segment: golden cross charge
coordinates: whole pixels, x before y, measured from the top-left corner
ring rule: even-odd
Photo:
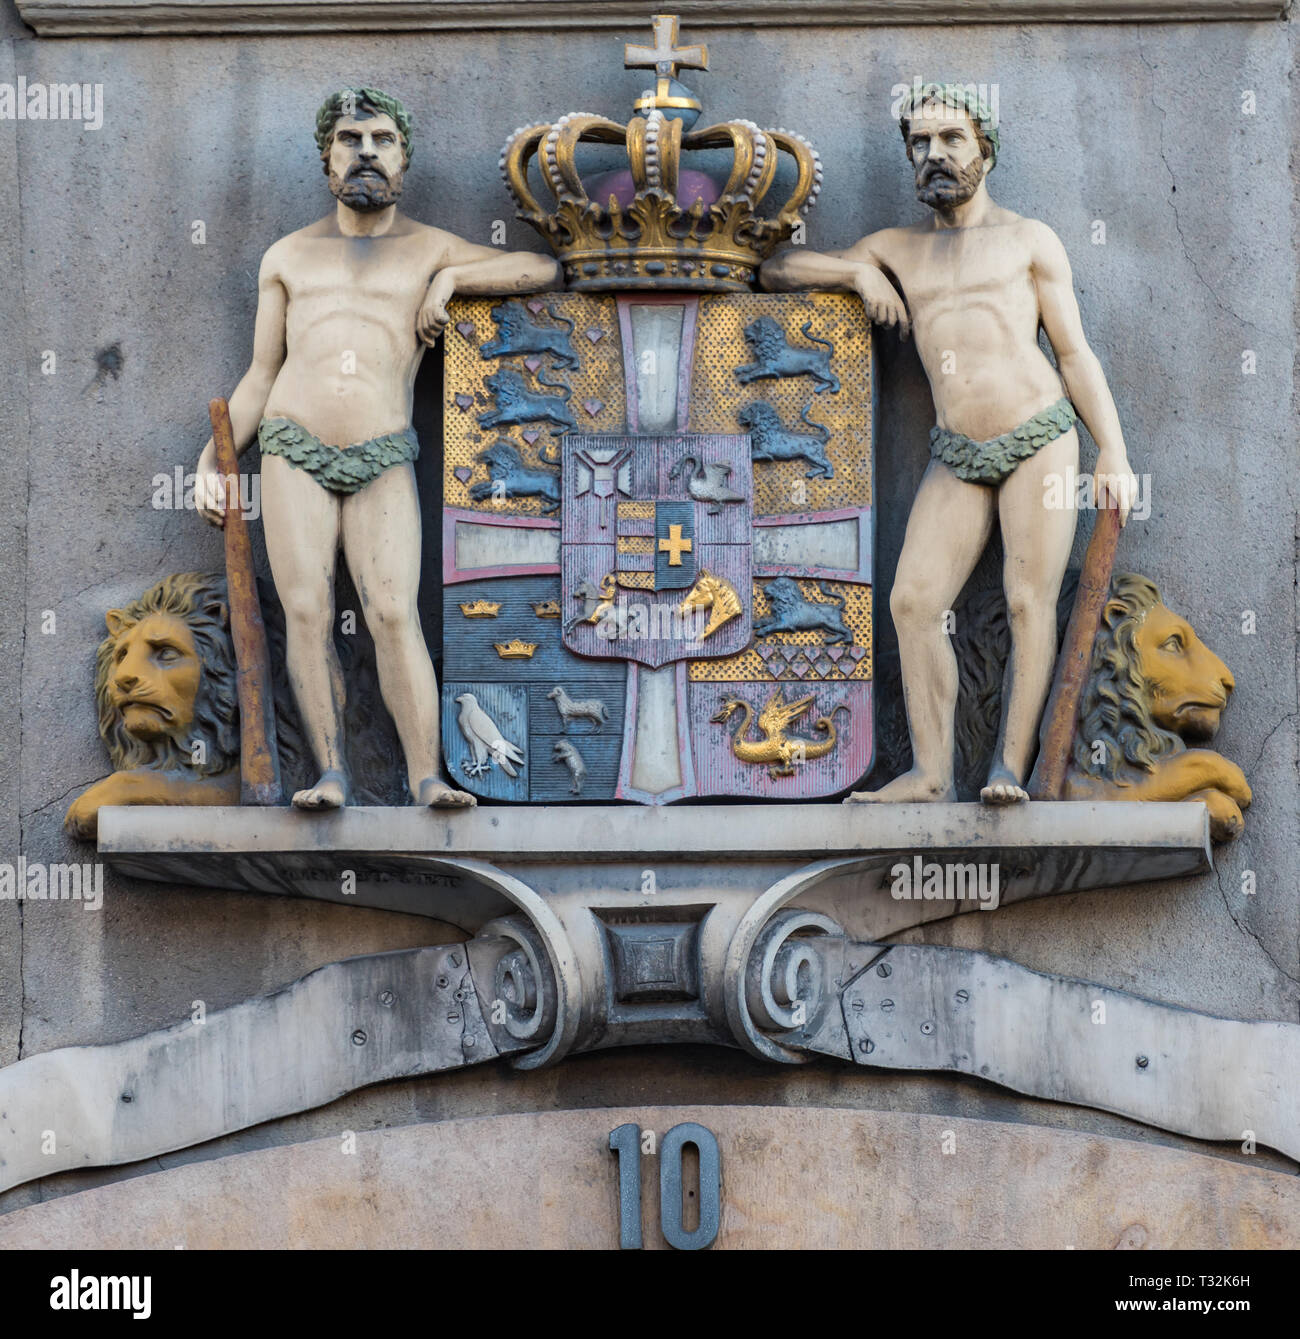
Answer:
[[[693,541],[689,538],[683,538],[681,525],[673,524],[669,526],[669,534],[667,538],[661,538],[658,542],[658,550],[669,554],[668,566],[682,566],[682,553],[693,551]]]
[[[654,47],[625,44],[624,64],[626,69],[641,68],[654,68],[659,76],[675,77],[679,67],[708,70],[708,48],[702,44],[686,47],[677,47],[679,19],[677,15],[660,14],[652,16],[655,40]]]

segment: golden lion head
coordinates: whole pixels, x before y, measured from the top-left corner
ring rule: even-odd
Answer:
[[[1094,647],[1091,674],[1083,695],[1073,752],[1075,767],[1088,775],[1123,783],[1122,770],[1153,771],[1157,759],[1211,739],[1219,728],[1222,712],[1235,685],[1228,667],[1202,642],[1188,623],[1161,602],[1158,588],[1146,577],[1129,573],[1114,577]]]
[[[229,635],[226,590],[224,579],[191,572],[166,577],[125,608],[109,610],[104,617],[109,634],[97,649],[95,686],[100,732],[116,771],[142,767],[183,768],[204,776],[221,773],[237,765],[239,753],[238,707],[233,646]]]

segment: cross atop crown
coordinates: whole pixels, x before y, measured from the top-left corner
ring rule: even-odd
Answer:
[[[683,47],[677,45],[679,19],[677,15],[660,14],[652,16],[655,43],[654,47],[625,44],[624,64],[626,69],[653,68],[660,77],[675,78],[678,68],[708,69],[708,50],[703,44]]]
[[[702,111],[700,98],[677,78],[676,70],[708,70],[708,50],[703,44],[680,45],[676,14],[654,14],[652,42],[624,46],[626,68],[648,70],[626,125],[599,115],[568,113],[554,122],[523,126],[508,139],[499,162],[522,218],[540,231],[564,263],[566,284],[575,291],[646,289],[744,293],[756,288],[757,270],[779,243],[795,235],[802,215],[814,205],[823,175],[818,155],[801,135],[783,130],[765,130],[737,116],[697,130]],[[591,464],[595,497],[608,492],[609,512],[623,486],[610,460]],[[775,213],[758,210],[775,185],[780,154],[795,167],[794,187],[782,186]],[[687,153],[725,154],[730,147],[731,165],[715,179],[703,169],[717,161],[705,158],[698,169],[681,167]],[[618,171],[600,170],[588,148],[620,145],[626,161]],[[535,158],[555,203],[550,210],[537,199],[528,171]],[[676,575],[694,568],[694,556],[671,566]],[[664,552],[669,556],[692,552],[675,543]],[[614,522],[602,509],[602,524]]]

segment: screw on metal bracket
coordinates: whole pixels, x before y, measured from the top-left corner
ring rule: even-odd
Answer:
[[[452,968],[457,968],[461,966],[461,960],[460,955],[454,952],[448,956],[448,962]]]
[[[892,974],[892,966],[886,962],[882,962],[877,967],[877,974],[882,978],[886,978]]]
[[[455,1023],[460,1021],[461,1017],[460,1013],[456,1012],[452,1012],[447,1015],[447,1023]]]
[[[133,1100],[133,1096],[130,1092],[121,1093],[121,1102],[130,1104]]]
[[[475,1040],[473,1036],[467,1034],[462,1039],[462,1049],[467,1050],[473,1049],[475,1045]]]
[[[875,1050],[873,1041],[869,1038],[864,1037],[858,1043],[858,1049],[861,1053],[869,1054]]]
[[[361,1029],[355,1029],[351,1035],[351,1039],[354,1045],[361,1046],[365,1044],[367,1040],[367,1035],[365,1031]]]
[[[928,1021],[921,1024],[920,1030],[923,1035],[930,1036],[934,1031],[934,1023]]]
[[[895,1006],[895,1002],[891,999],[888,998],[881,1001],[880,1007],[882,1011],[889,1012],[893,1010]]]
[[[468,993],[464,988],[459,988],[454,993],[454,999],[458,1002],[463,1002],[468,997]]]
[[[864,1002],[861,996],[855,996],[850,998],[850,1007],[856,1012],[861,1012],[865,1007]]]
[[[1139,1055],[1136,1060],[1137,1067],[1140,1069],[1145,1069],[1148,1067],[1149,1063],[1148,1057],[1144,1055]]]
[[[446,989],[450,984],[448,976],[441,975],[436,978],[436,985],[439,990]]]
[[[381,1005],[387,1008],[391,1008],[395,1001],[395,996],[393,992],[388,989],[380,993],[379,998]]]
[[[961,989],[956,992],[955,997],[958,1003],[964,1004],[969,1001],[969,993],[966,989]]]

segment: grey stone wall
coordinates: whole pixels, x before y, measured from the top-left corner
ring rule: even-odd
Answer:
[[[1295,1020],[1300,1002],[1300,786],[1297,781],[1296,320],[1294,29],[1290,23],[688,31],[711,45],[713,72],[695,80],[709,116],[741,116],[807,133],[825,157],[826,184],[808,241],[823,248],[920,215],[890,109],[892,85],[937,75],[998,85],[1004,150],[990,186],[1000,203],[1048,221],[1070,250],[1086,329],[1109,375],[1136,470],[1151,474],[1152,514],[1123,535],[1119,566],[1147,573],[1236,673],[1238,690],[1219,741],[1256,787],[1243,838],[1218,853],[1215,877],[1058,899],[928,927],[915,938],[987,949],[1021,962],[1224,1016]],[[71,796],[107,770],[95,729],[91,671],[104,613],[168,572],[221,565],[220,539],[190,512],[152,509],[152,476],[193,462],[206,435],[206,400],[232,389],[249,356],[259,255],[275,238],[322,215],[330,204],[310,132],[321,97],[344,82],[370,82],[401,95],[418,120],[418,141],[404,205],[414,214],[486,242],[493,219],[512,219],[495,157],[514,126],[574,109],[627,115],[641,77],[621,70],[621,35],[488,33],[94,40],[33,39],[7,2],[0,9],[0,78],[104,84],[104,128],[0,120],[0,254],[6,274],[0,384],[5,469],[0,514],[0,859],[83,859],[60,829]],[[416,917],[119,881],[109,877],[105,907],[0,903],[0,1064],[65,1044],[114,1041],[265,991],[335,958],[456,937]],[[864,1076],[827,1063],[786,1072],[719,1050],[683,1048],[588,1055],[536,1074],[499,1067],[386,1086],[161,1160],[166,1165],[335,1132],[490,1112],[662,1102],[757,1102],[952,1112],[1182,1142],[1111,1116],[1021,1100],[971,1080]],[[932,420],[928,389],[913,350],[881,338],[879,577],[888,589]],[[148,1170],[150,1166],[63,1175],[0,1197],[0,1210]],[[510,220],[509,245],[541,249],[532,230]],[[426,436],[424,480],[433,517],[433,442]],[[437,421],[422,378],[421,424]],[[193,221],[205,223],[206,245],[191,244]],[[1256,612],[1257,632],[1242,634],[1244,610]],[[1257,371],[1243,375],[1243,350],[1255,351]],[[975,581],[997,580],[994,554]]]

